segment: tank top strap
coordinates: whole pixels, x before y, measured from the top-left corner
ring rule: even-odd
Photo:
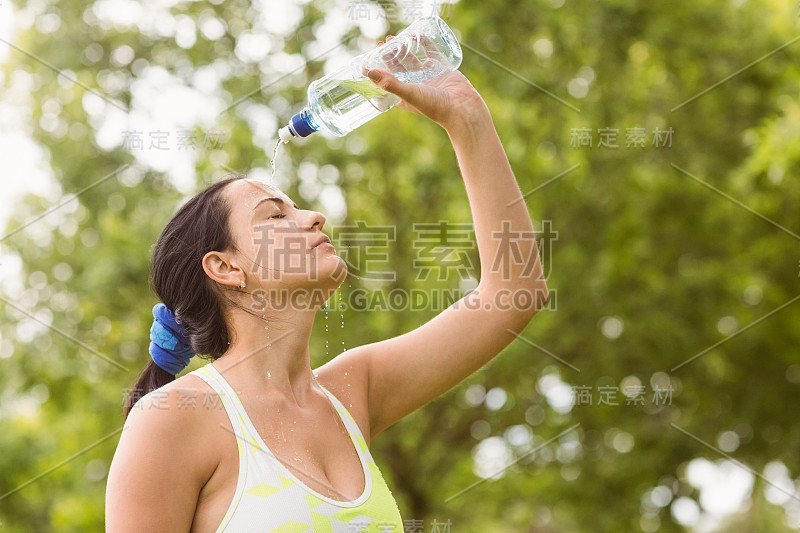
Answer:
[[[325,387],[320,384],[320,386],[327,395],[338,412],[342,421],[355,444],[357,445],[360,451],[370,463],[374,462],[360,428],[350,413],[339,399]]]
[[[238,399],[226,381],[222,379],[218,371],[213,367],[210,362],[202,367],[191,372],[190,373],[204,380],[217,393],[218,397],[217,401],[221,402],[225,409],[240,448],[244,448],[243,444],[250,441],[251,437],[245,419],[246,414],[238,401]],[[209,404],[213,404],[213,400],[206,400]]]
[[[266,456],[276,468],[281,468],[282,464],[266,446],[263,442],[245,409],[239,397],[225,378],[210,362],[196,371],[198,376],[207,381],[219,394],[225,407],[237,438],[241,455],[251,456],[258,455]]]

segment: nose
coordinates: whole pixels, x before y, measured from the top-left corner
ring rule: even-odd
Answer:
[[[309,211],[308,214],[310,226],[309,224],[309,229],[317,229],[321,232],[326,221],[326,217],[322,213],[314,211]]]

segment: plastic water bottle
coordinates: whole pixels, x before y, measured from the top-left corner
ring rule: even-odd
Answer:
[[[318,130],[323,130],[337,137],[343,136],[397,104],[400,98],[381,89],[366,77],[366,72],[374,67],[390,71],[396,78],[408,83],[424,83],[442,74],[458,69],[462,59],[461,47],[452,31],[439,16],[419,18],[391,40],[371,51],[356,57],[341,69],[314,82],[308,87],[308,104],[303,110],[292,117],[289,124],[279,130],[279,137],[285,144],[295,137],[305,137]]]

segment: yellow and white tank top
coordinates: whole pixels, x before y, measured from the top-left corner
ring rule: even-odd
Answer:
[[[218,394],[225,408],[235,433],[239,452],[239,477],[234,497],[216,532],[220,532],[328,533],[402,533],[403,525],[397,504],[370,453],[359,427],[341,402],[331,393],[322,387],[335,408],[348,432],[360,459],[366,483],[363,493],[356,500],[344,502],[328,498],[307,487],[273,455],[258,433],[235,392],[215,367],[210,363],[190,373],[206,381]]]

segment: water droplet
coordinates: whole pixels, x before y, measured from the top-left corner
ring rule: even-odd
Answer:
[[[341,311],[340,314],[340,328],[344,330],[344,316],[343,309],[341,305],[341,291],[338,291],[337,294],[338,301],[339,303],[339,307]],[[341,343],[342,348],[342,352],[346,351],[344,338],[342,338]]]

